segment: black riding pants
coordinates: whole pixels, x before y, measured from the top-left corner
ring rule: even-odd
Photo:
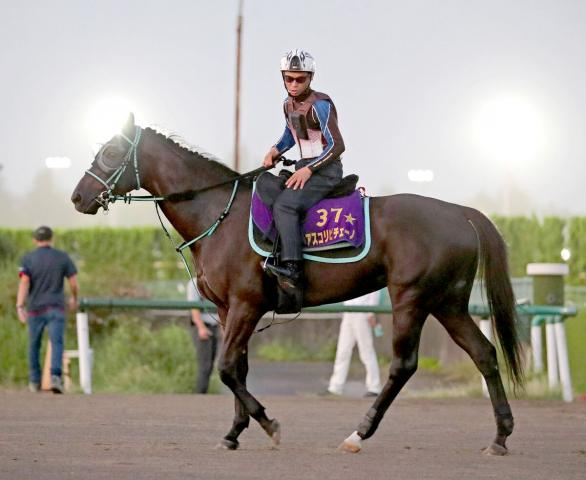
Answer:
[[[302,237],[300,221],[307,210],[323,198],[341,181],[343,175],[342,162],[338,159],[313,173],[302,189],[295,190],[288,188],[282,191],[276,199],[273,206],[273,215],[276,227],[280,235],[281,253],[281,261],[297,261],[302,260]],[[313,159],[297,161],[296,170],[300,169]]]

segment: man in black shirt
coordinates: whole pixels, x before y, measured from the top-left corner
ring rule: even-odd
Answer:
[[[19,320],[24,324],[28,324],[29,336],[29,388],[35,392],[40,390],[41,374],[39,356],[43,330],[47,328],[52,348],[51,357],[51,388],[54,393],[63,393],[62,370],[63,342],[65,327],[65,301],[63,289],[64,279],[67,278],[70,286],[71,294],[68,307],[74,312],[77,307],[78,286],[76,267],[66,253],[52,247],[53,232],[49,227],[41,226],[32,235],[37,248],[23,257],[19,271],[20,281],[18,289],[16,306]]]

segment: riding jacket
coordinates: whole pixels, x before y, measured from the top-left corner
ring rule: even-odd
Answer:
[[[323,93],[310,90],[305,94],[296,98],[289,96],[285,99],[283,106],[286,122],[284,133],[275,145],[280,155],[297,144],[299,147],[301,159],[310,160],[306,165],[313,172],[339,158],[345,149],[344,143],[337,124],[337,114],[335,106],[329,96]]]

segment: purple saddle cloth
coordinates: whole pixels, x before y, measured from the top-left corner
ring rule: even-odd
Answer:
[[[352,247],[360,247],[364,242],[365,235],[364,230],[364,215],[361,195],[359,190],[355,190],[352,194],[343,197],[323,199],[307,211],[303,221],[302,230],[304,242],[304,247],[310,249],[322,247],[328,247],[343,242],[349,243]],[[264,203],[255,191],[252,197],[251,210],[252,220],[257,227],[266,237],[272,241],[276,238],[276,230],[271,209]]]

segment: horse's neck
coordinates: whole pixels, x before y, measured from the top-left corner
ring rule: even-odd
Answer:
[[[158,138],[152,145],[148,145],[144,152],[145,166],[144,186],[152,195],[159,196],[200,189],[229,180],[230,176],[214,167],[210,161],[196,154],[189,158],[189,154],[175,151],[172,146],[160,144]],[[223,186],[196,194],[192,200],[173,203],[169,202],[162,202],[161,207],[162,211],[180,235],[187,239],[194,238],[216,221],[227,204],[232,184]]]

